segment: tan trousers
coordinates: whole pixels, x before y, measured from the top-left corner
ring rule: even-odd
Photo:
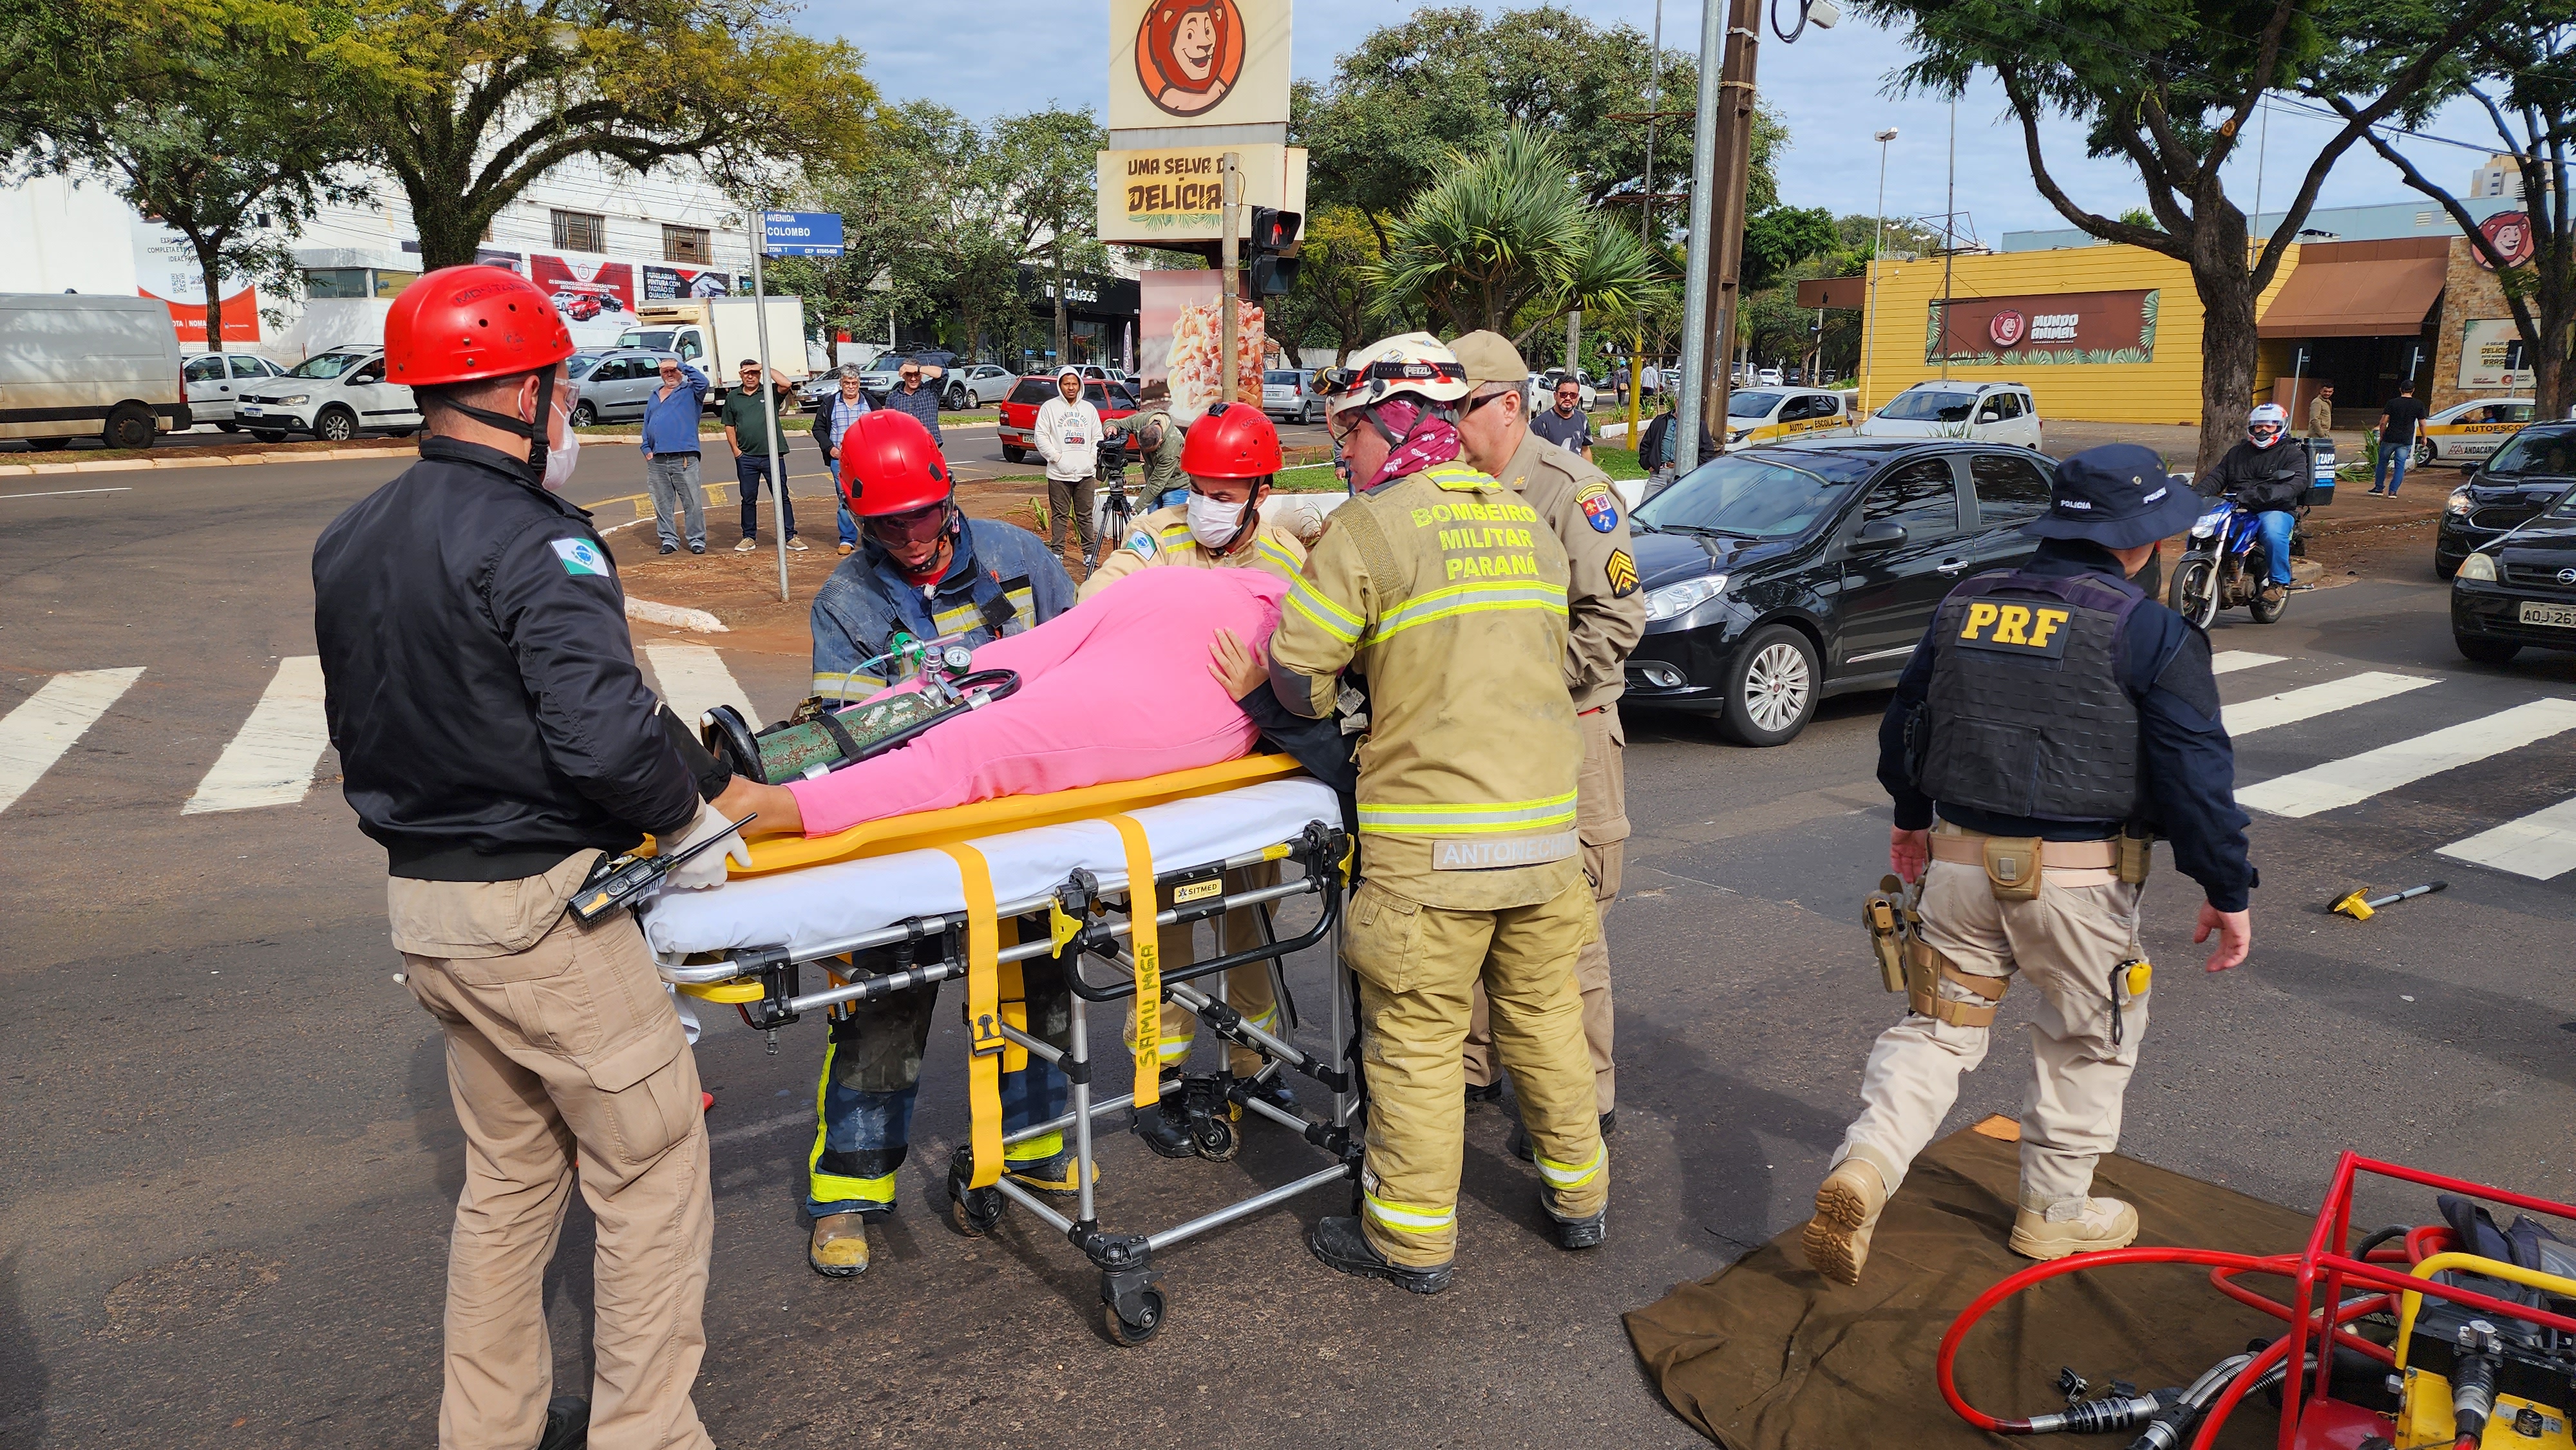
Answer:
[[[1579,878],[1545,904],[1489,912],[1448,910],[1414,903],[1368,880],[1352,896],[1343,949],[1359,981],[1361,1047],[1369,1096],[1362,1216],[1365,1237],[1390,1263],[1433,1268],[1453,1260],[1464,1129],[1462,1048],[1473,989],[1480,981],[1491,1005],[1495,1045],[1514,1081],[1541,1178],[1541,1203],[1560,1220],[1587,1218],[1607,1203],[1608,1177],[1581,1036],[1581,1003],[1573,981],[1573,959],[1598,934],[1590,887]]]
[[[444,1030],[451,1097],[467,1139],[466,1174],[449,1247],[441,1450],[525,1450],[537,1442],[554,1385],[542,1282],[576,1183],[596,1218],[591,1445],[599,1450],[689,1450],[712,1446],[690,1398],[705,1347],[701,1318],[712,1237],[708,1147],[693,1056],[635,921],[624,913],[584,930],[561,909],[596,853],[581,852],[549,875],[502,883],[390,882],[388,904],[411,990]]]
[[[2148,1002],[2121,989],[2122,1042],[2110,1042],[2112,980],[2120,963],[2143,956],[2135,934],[2141,887],[2116,882],[2070,887],[2057,884],[2061,871],[2045,871],[2040,895],[2030,902],[1998,902],[1977,865],[1936,861],[1929,864],[1922,904],[1926,940],[1970,975],[2022,978],[2038,993],[2029,1025],[2035,1072],[2021,1114],[2021,1189],[2025,1207],[2044,1208],[2086,1196],[2098,1156],[2117,1147],[2125,1093],[2147,1025]],[[1833,1162],[1857,1155],[1879,1168],[1892,1192],[1917,1153],[1930,1142],[1956,1099],[1960,1077],[1984,1061],[1991,1029],[1953,1026],[1910,1012],[1875,1041],[1864,1070],[1864,1108]],[[1941,992],[1951,1000],[1982,1003],[1964,989],[1944,981]]]
[[[1285,1036],[1268,963],[1260,961],[1224,973],[1226,1004],[1256,1027],[1275,1036]],[[1192,1014],[1166,1001],[1160,1017],[1159,1054],[1163,1069],[1173,1070],[1186,1062],[1194,1045],[1197,1020]],[[1265,944],[1257,908],[1243,908],[1225,913],[1216,923],[1220,954],[1231,954]],[[1202,923],[1165,927],[1158,933],[1165,972],[1203,959],[1197,954],[1197,933]],[[1229,894],[1279,885],[1281,872],[1276,862],[1266,862],[1226,873],[1226,889]],[[1228,1070],[1238,1076],[1254,1076],[1268,1060],[1252,1050],[1227,1043]],[[1135,1049],[1136,1014],[1131,1003],[1121,1036],[1131,1055]],[[1213,996],[1213,981],[1203,978],[1192,984]]]
[[[1624,864],[1624,842],[1631,832],[1624,801],[1624,729],[1615,703],[1579,717],[1585,748],[1578,778],[1578,832],[1582,844],[1585,875],[1590,883],[1604,932],[1582,950],[1574,969],[1581,998],[1584,1034],[1594,1074],[1596,1111],[1605,1115],[1616,1109],[1614,1022],[1609,956],[1606,944],[1606,918],[1619,890]],[[1485,1087],[1497,1079],[1487,1005],[1480,987],[1474,993],[1464,1057],[1466,1083]]]

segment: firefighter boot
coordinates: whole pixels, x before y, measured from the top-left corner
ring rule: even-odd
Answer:
[[[855,1277],[865,1272],[870,1261],[864,1213],[856,1211],[825,1215],[814,1220],[809,1247],[809,1266],[820,1275],[838,1278]]]
[[[1452,1266],[1448,1263],[1424,1269],[1391,1264],[1367,1242],[1360,1220],[1354,1216],[1330,1216],[1321,1219],[1309,1236],[1310,1251],[1326,1265],[1355,1276],[1383,1278],[1421,1296],[1439,1293],[1451,1285]]]
[[[2007,1244],[2014,1253],[2036,1260],[2052,1260],[2082,1252],[2121,1248],[2135,1241],[2140,1227],[2134,1207],[2118,1200],[2084,1197],[2065,1199],[2051,1204],[2026,1191]]]
[[[1801,1248],[1810,1267],[1828,1279],[1847,1286],[1858,1283],[1874,1229],[1888,1196],[1887,1176],[1879,1166],[1855,1154],[1834,1167],[1815,1195],[1815,1215],[1802,1233]]]
[[[1173,1159],[1197,1157],[1197,1151],[1184,1114],[1178,1102],[1167,1099],[1165,1103],[1144,1106],[1135,1110],[1134,1130],[1157,1155]]]

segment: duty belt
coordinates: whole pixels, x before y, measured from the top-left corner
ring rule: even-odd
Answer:
[[[2120,843],[2117,837],[2082,841],[2039,841],[2038,863],[2056,885],[2070,887],[2105,885],[2117,879]],[[1945,823],[1935,829],[1930,838],[1930,854],[1933,860],[1984,867],[1989,836]]]

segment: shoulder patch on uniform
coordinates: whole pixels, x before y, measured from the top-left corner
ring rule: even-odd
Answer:
[[[1613,549],[1605,562],[1605,575],[1614,598],[1623,598],[1635,592],[1639,585],[1639,578],[1630,551],[1623,549]]]
[[[1130,535],[1125,547],[1139,557],[1148,560],[1152,559],[1157,551],[1158,545],[1154,535],[1143,531],[1139,531]]]
[[[1618,527],[1620,519],[1616,498],[1605,484],[1595,482],[1587,485],[1578,492],[1577,501],[1587,521],[1596,532],[1609,533]]]
[[[574,576],[609,577],[612,572],[606,557],[599,547],[588,539],[563,538],[551,541],[551,546],[567,574]]]

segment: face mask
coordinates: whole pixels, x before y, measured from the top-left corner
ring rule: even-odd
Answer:
[[[542,483],[548,492],[559,492],[570,482],[578,462],[580,436],[567,425],[564,443],[549,447]]]
[[[1247,505],[1214,501],[1194,491],[1186,499],[1186,518],[1192,536],[1199,545],[1212,550],[1221,549],[1234,541],[1241,527]]]

